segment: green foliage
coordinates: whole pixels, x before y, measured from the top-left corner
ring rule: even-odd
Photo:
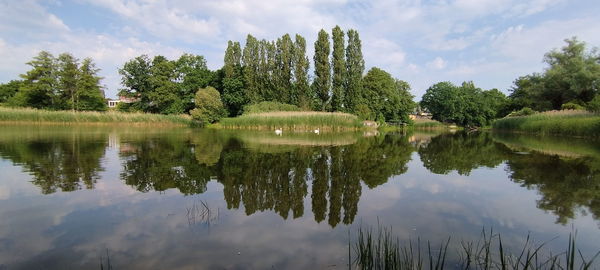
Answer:
[[[6,102],[14,96],[19,90],[23,83],[23,81],[19,80],[12,80],[7,83],[3,84],[0,84],[0,103],[2,103]]]
[[[552,112],[539,113],[527,116],[519,117],[509,117],[496,120],[493,124],[493,128],[498,130],[517,131],[531,133],[575,136],[586,137],[598,137],[600,134],[600,116],[583,111],[550,111]]]
[[[314,94],[309,84],[308,75],[309,64],[309,60],[306,54],[306,42],[304,38],[300,35],[296,35],[295,39],[294,48],[294,77],[295,81],[292,96],[292,104],[296,105],[306,110],[310,109],[312,101],[314,98]]]
[[[45,108],[56,109],[57,98],[55,94],[58,83],[56,61],[53,55],[45,51],[41,51],[34,59],[26,64],[33,68],[21,76],[23,79],[23,84],[19,91],[8,103],[15,106],[26,106],[36,108]]]
[[[568,44],[559,50],[552,50],[545,55],[544,62],[549,65],[544,72],[540,74],[536,73],[518,78],[514,83],[515,85],[510,96],[513,110],[528,107],[541,111],[555,109],[560,109],[562,104],[569,102],[581,104],[591,101],[594,96],[599,93],[600,69],[600,64],[598,61],[600,55],[595,49],[590,52],[586,51],[586,44],[577,40],[575,37],[564,41]]]
[[[587,103],[586,108],[587,110],[591,112],[600,113],[600,95],[596,95],[591,101]]]
[[[345,104],[347,112],[357,112],[357,107],[362,103],[367,102],[363,100],[362,79],[363,73],[365,69],[365,64],[362,53],[361,42],[358,32],[353,29],[347,31],[348,43],[346,50],[346,71],[345,94]]]
[[[319,31],[318,37],[314,44],[315,50],[314,60],[315,70],[315,77],[313,82],[313,86],[317,99],[317,109],[322,111],[326,110],[329,103],[329,95],[331,84],[331,75],[330,70],[331,68],[329,60],[330,49],[329,34],[324,30]]]
[[[206,87],[214,80],[215,74],[207,69],[204,57],[198,55],[184,54],[176,60],[169,60],[163,56],[157,55],[152,60],[146,55],[139,56],[125,63],[119,71],[122,77],[122,85],[126,87],[120,91],[119,95],[139,99],[130,106],[131,110],[164,114],[179,114],[189,112],[194,106],[193,102],[195,91],[199,88]]]
[[[422,106],[432,113],[434,119],[443,122],[452,122],[462,126],[470,127],[477,126],[484,126],[497,116],[502,114],[503,109],[506,103],[506,97],[496,89],[484,91],[477,87],[471,82],[465,82],[460,86],[456,86],[449,82],[441,82],[429,87],[423,97],[421,103]]]
[[[536,113],[538,113],[532,109],[528,107],[525,107],[518,111],[514,111],[507,115],[508,117],[525,116],[532,115]]]
[[[218,91],[211,87],[203,89],[199,89],[196,94],[195,99],[196,108],[191,111],[191,114],[194,119],[199,121],[203,125],[205,125],[219,121],[222,118],[226,116],[226,112]]]
[[[265,112],[288,111],[300,111],[301,109],[297,106],[278,102],[268,101],[265,101],[258,103],[244,106],[243,110],[244,114],[261,113]]]
[[[368,71],[366,75],[363,79],[364,100],[369,100],[365,105],[369,108],[370,114],[374,114],[379,122],[408,122],[408,113],[412,111],[415,105],[412,100],[412,96],[409,91],[410,87],[407,82],[395,80],[389,73],[375,67]],[[363,110],[362,105],[356,108],[361,110],[360,115],[365,116]],[[370,120],[376,120],[372,118],[366,118]]]
[[[344,111],[344,84],[346,80],[346,65],[344,51],[345,50],[344,33],[342,29],[337,25],[332,31],[333,46],[332,59],[332,69],[333,73],[332,78],[332,88],[331,107],[333,111]]]
[[[76,110],[87,111],[103,111],[107,110],[107,105],[101,91],[100,84],[101,77],[97,75],[99,69],[96,67],[91,58],[85,58],[80,65],[79,79],[77,82],[77,91],[75,97],[76,102],[74,107]]]
[[[572,102],[568,102],[561,105],[561,110],[584,110],[584,107],[578,104]]]

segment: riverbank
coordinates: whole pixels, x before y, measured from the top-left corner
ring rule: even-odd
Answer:
[[[188,126],[192,125],[193,121],[191,117],[184,115],[165,115],[142,113],[127,113],[110,111],[106,112],[62,111],[52,111],[27,108],[14,108],[0,107],[0,123],[11,124],[29,124],[33,123],[38,124],[111,124],[146,125],[165,125]]]
[[[242,115],[234,118],[223,118],[219,123],[208,126],[212,128],[235,129],[266,130],[280,130],[284,131],[309,132],[319,130],[319,132],[340,131],[348,131],[359,130],[364,128],[362,121],[352,114],[343,113],[315,112],[305,112],[276,112],[258,113]]]
[[[492,125],[492,129],[496,131],[504,131],[530,133],[549,135],[560,135],[582,137],[600,137],[600,114],[596,114],[585,111],[577,110],[564,110],[562,111],[552,111],[534,114],[529,116],[507,117],[496,120]]]

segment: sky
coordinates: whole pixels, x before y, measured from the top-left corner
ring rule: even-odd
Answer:
[[[566,38],[576,37],[587,43],[589,48],[600,46],[600,0],[451,0],[429,1],[410,0],[404,1],[378,0],[170,0],[78,0],[68,1],[0,0],[0,84],[16,78],[30,69],[25,63],[44,49],[56,55],[67,51],[80,59],[90,56],[101,70],[100,75],[108,97],[115,97],[121,86],[118,70],[126,61],[142,54],[163,55],[174,60],[184,53],[203,54],[210,69],[219,69],[223,64],[223,56],[228,40],[240,41],[243,47],[247,33],[261,39],[273,40],[286,33],[303,35],[307,41],[307,52],[312,60],[314,42],[320,29],[330,31],[337,24],[345,30],[357,29],[360,35],[367,70],[374,66],[384,69],[397,78],[409,82],[417,102],[428,87],[437,82],[448,81],[458,84],[464,81],[472,81],[479,87],[486,89],[496,88],[508,94],[516,77],[544,70],[543,56],[548,51],[562,47]]]

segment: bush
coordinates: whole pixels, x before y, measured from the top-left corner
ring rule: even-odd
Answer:
[[[600,113],[600,95],[597,95],[587,104],[586,109],[591,112]]]
[[[279,111],[298,111],[302,110],[298,107],[294,105],[277,102],[269,101],[265,101],[258,103],[244,106],[243,113],[244,114],[259,113]]]
[[[525,107],[518,111],[514,111],[510,113],[510,114],[506,116],[508,117],[525,116],[532,115],[536,113],[538,113],[532,109],[528,107]]]
[[[583,110],[584,108],[584,107],[578,104],[571,102],[566,103],[561,105],[561,110]]]
[[[199,121],[203,125],[205,125],[219,121],[221,118],[225,117],[227,113],[221,100],[220,95],[218,91],[212,87],[208,87],[203,89],[200,89],[196,92],[195,99],[196,108],[191,111],[192,118]]]

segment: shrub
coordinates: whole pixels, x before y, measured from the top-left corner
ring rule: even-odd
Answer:
[[[200,89],[196,92],[195,99],[196,108],[191,111],[192,118],[199,121],[203,125],[205,125],[219,121],[221,118],[225,117],[227,113],[221,100],[219,92],[215,88],[211,87],[206,87],[208,88]]]
[[[532,109],[528,107],[525,107],[518,111],[514,111],[507,115],[508,117],[523,116],[534,115],[532,114],[538,113]]]
[[[561,110],[583,110],[584,108],[584,107],[578,104],[571,102],[566,103],[561,105]]]
[[[600,95],[597,95],[587,104],[586,109],[591,112],[600,113]]]
[[[298,111],[302,110],[298,107],[294,105],[277,102],[269,101],[265,101],[258,103],[244,106],[243,113],[244,114],[259,113],[279,111]]]

